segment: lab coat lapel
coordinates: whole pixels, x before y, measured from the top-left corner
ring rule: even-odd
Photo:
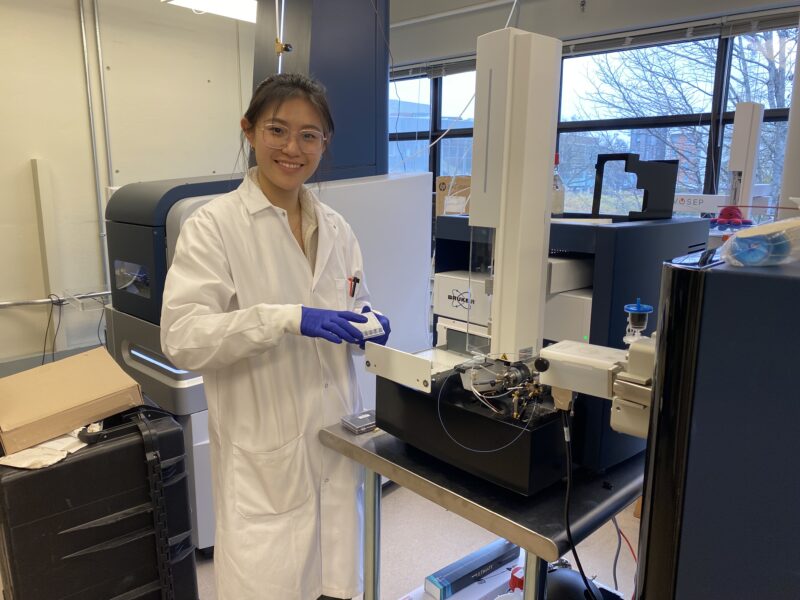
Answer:
[[[319,202],[315,202],[315,208],[318,226],[318,247],[312,289],[315,289],[333,251],[339,234],[338,227],[331,215]]]

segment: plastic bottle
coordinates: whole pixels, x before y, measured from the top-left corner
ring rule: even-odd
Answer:
[[[565,191],[564,184],[559,174],[559,154],[555,153],[554,169],[553,174],[553,199],[551,213],[558,215],[563,214],[564,210],[564,205]]]

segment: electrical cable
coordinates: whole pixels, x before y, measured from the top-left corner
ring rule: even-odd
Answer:
[[[473,395],[477,399],[494,413],[496,414],[500,414],[501,410],[497,408],[487,399],[482,395],[472,386],[470,389]]]
[[[618,590],[619,588],[617,575],[617,571],[618,561],[621,549],[622,543],[622,539],[621,530],[619,525],[616,519],[616,516],[612,516],[611,520],[614,525],[616,529],[617,537],[617,544],[614,558],[613,563],[612,572],[613,576],[614,588]]]
[[[97,298],[92,298],[101,305],[100,313],[100,317],[98,321],[97,330],[97,337],[99,344],[107,348],[107,342],[102,339],[100,334],[101,328],[105,314],[105,302]]]
[[[620,529],[620,532],[622,537],[625,541],[629,549],[635,563],[638,564],[638,560],[635,552],[631,543],[628,539],[624,532]]]
[[[512,7],[505,25],[504,28],[508,28],[518,2],[518,0],[514,0]]]
[[[47,324],[44,336],[43,348],[41,361],[41,365],[45,365],[46,351],[47,339],[53,314],[53,309],[54,305],[51,300]]]
[[[567,483],[564,510],[564,518],[566,531],[568,542],[572,550],[575,561],[582,579],[587,590],[589,600],[598,600],[595,595],[586,576],[578,555],[576,547],[574,543],[571,531],[569,511],[572,485],[572,456],[571,433],[570,423],[568,414],[562,410],[561,415],[562,424],[564,431],[565,446],[567,455],[566,459],[567,465]]]
[[[428,151],[441,141],[452,129],[452,127],[446,130],[441,134],[432,142],[426,147]],[[394,64],[394,60],[385,35],[381,28],[381,33],[385,44],[389,53],[390,61],[390,73],[392,72]],[[504,28],[508,27],[512,18],[518,2],[518,0],[514,0]],[[459,114],[457,118],[460,119],[464,113],[469,107],[475,99],[476,94],[473,95]],[[380,16],[374,0],[370,0],[376,15]],[[421,154],[424,151],[417,151],[406,158],[413,158]],[[405,159],[400,151],[398,142],[398,151],[401,156],[405,171]],[[395,93],[398,97],[398,103],[400,102],[396,86],[396,80],[392,80],[395,86]],[[398,105],[398,121],[399,119],[399,104]],[[397,129],[397,121],[395,127],[395,133]]]
[[[460,447],[468,451],[485,454],[498,452],[514,444],[528,429],[531,424],[536,413],[536,409],[541,405],[536,403],[532,409],[527,422],[518,435],[508,443],[495,449],[483,450],[472,448],[461,443],[453,437],[445,425],[441,413],[441,401],[442,393],[453,373],[451,372],[445,379],[441,387],[437,396],[437,412],[440,424],[445,433],[451,441]]]
[[[65,301],[55,294],[50,294],[49,296],[51,300],[54,304],[58,306],[58,312],[55,332],[51,348],[51,362],[55,362],[55,350],[57,339],[58,334],[60,329],[62,314],[62,308]],[[55,297],[55,300],[52,298]]]
[[[446,130],[438,137],[428,146],[429,149],[436,145],[440,141],[452,130],[452,126]],[[469,101],[462,110],[457,117],[457,119],[460,119],[475,99],[476,95],[477,94],[473,94]]]
[[[99,344],[107,348],[107,342],[102,339],[100,334],[103,321],[105,314],[104,309],[101,309],[101,313],[100,317],[98,321],[97,332],[97,336]]]
[[[380,32],[390,60],[389,73],[391,74],[394,68],[394,58],[384,29],[381,26]],[[394,130],[396,134],[399,125],[400,111],[400,103],[401,101],[397,85],[397,80],[391,80],[398,103],[398,107]],[[403,172],[406,172],[406,167],[405,158],[402,152],[399,141],[396,141],[398,153],[400,156],[403,167]],[[374,0],[370,0],[374,13],[380,22],[380,13]],[[408,157],[411,158],[415,156],[415,153]]]

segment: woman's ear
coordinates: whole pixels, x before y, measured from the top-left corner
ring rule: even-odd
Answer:
[[[254,136],[255,134],[254,127],[247,118],[243,117],[241,120],[240,125],[244,134],[251,146],[253,146]]]

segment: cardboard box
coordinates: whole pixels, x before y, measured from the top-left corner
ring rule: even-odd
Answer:
[[[441,176],[436,178],[436,216],[448,214],[469,214],[469,205],[468,201],[471,190],[471,176]]]
[[[96,349],[0,379],[0,443],[5,454],[17,452],[143,403],[139,385],[120,368],[104,347]]]

